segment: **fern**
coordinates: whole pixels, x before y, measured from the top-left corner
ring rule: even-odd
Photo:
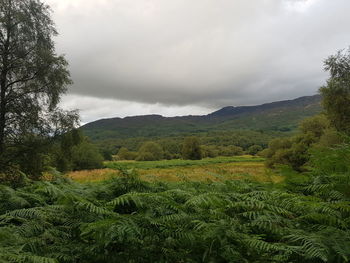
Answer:
[[[297,250],[296,248],[296,252],[308,259],[320,259],[325,262],[329,261],[328,260],[328,252],[327,247],[324,246],[321,241],[319,236],[315,235],[306,235],[302,233],[297,233],[299,234],[294,234],[286,236],[286,239],[289,239],[291,242],[296,243],[301,243],[301,245]]]
[[[14,189],[0,186],[0,262],[60,262],[64,263],[91,262],[227,262],[253,262],[257,263],[274,262],[348,262],[350,257],[350,201],[342,185],[348,177],[338,174],[333,177],[325,174],[310,177],[310,185],[294,192],[290,187],[285,188],[285,183],[275,186],[241,180],[222,182],[188,182],[170,183],[162,182],[146,183],[139,180],[135,171],[125,171],[123,178],[116,178],[97,184],[78,184],[65,180],[57,180],[50,182],[37,182],[22,188]]]

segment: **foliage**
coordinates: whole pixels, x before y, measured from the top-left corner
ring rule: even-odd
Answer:
[[[72,168],[73,170],[77,170],[92,169],[101,168],[103,164],[103,158],[96,146],[86,141],[83,142],[73,147],[72,152]]]
[[[280,138],[271,142],[265,153],[271,165],[286,164],[279,172],[287,179],[281,184],[255,182],[247,180],[194,182],[186,181],[175,183],[142,181],[134,168],[139,165],[146,167],[171,167],[240,161],[244,157],[224,157],[194,161],[202,158],[201,146],[197,137],[187,137],[182,146],[182,155],[188,160],[154,161],[165,157],[177,155],[181,149],[174,144],[182,140],[184,132],[194,131],[201,127],[205,133],[210,130],[210,122],[214,120],[216,132],[248,120],[236,113],[253,113],[255,108],[228,107],[204,117],[175,118],[182,135],[171,141],[158,138],[163,143],[151,142],[144,143],[139,150],[137,158],[145,162],[108,162],[107,167],[118,168],[120,176],[96,184],[76,184],[52,168],[46,180],[29,181],[23,171],[32,177],[53,164],[62,169],[82,169],[99,167],[103,159],[98,148],[94,146],[76,130],[69,132],[65,129],[74,123],[75,114],[67,115],[55,107],[69,80],[65,59],[55,56],[52,38],[55,32],[47,7],[36,0],[0,0],[0,41],[2,50],[0,84],[0,144],[1,162],[19,158],[0,173],[0,262],[64,263],[145,262],[223,262],[287,263],[350,262],[350,145],[333,129],[332,124],[340,131],[348,131],[347,107],[339,111],[326,104],[335,89],[347,100],[348,70],[348,56],[331,57],[326,64],[332,75],[327,87],[323,89],[328,119],[321,115],[305,121],[300,125],[300,132],[291,138]],[[249,139],[244,129],[240,137],[231,134],[222,139],[219,135],[203,136],[206,155],[236,155],[248,149],[251,153],[259,151],[264,145],[265,131],[251,132],[263,141]],[[140,133],[156,136],[149,123],[155,120],[168,122],[157,115],[139,118],[148,123]],[[259,108],[276,123],[275,109],[287,109],[275,103],[272,111],[270,104]],[[8,136],[11,131],[20,137],[18,145],[12,146]],[[267,120],[255,113],[248,118],[259,125]],[[6,89],[10,89],[18,104],[8,104]],[[9,44],[13,45],[15,62],[9,62]],[[18,121],[8,126],[6,113]],[[233,113],[236,118],[223,121],[224,117]],[[15,83],[8,82],[8,74],[15,77]],[[127,155],[129,150],[121,148],[120,155]],[[13,110],[15,105],[24,105],[18,112]],[[193,125],[190,120],[200,120],[201,125]],[[161,134],[172,126],[161,126]],[[277,130],[289,130],[289,127],[276,126]],[[139,127],[139,121],[126,119]],[[342,107],[343,99],[334,104]],[[300,173],[304,168],[308,165],[308,172]],[[250,157],[251,162],[263,159]],[[22,122],[18,116],[29,119]],[[133,140],[134,147],[140,141]]]
[[[350,201],[348,193],[349,185],[349,145],[344,145],[325,154],[335,156],[324,166],[325,155],[312,155],[314,171],[308,175],[308,183],[302,182],[296,191],[289,187],[285,190],[283,185],[274,187],[268,184],[256,183],[241,180],[212,183],[185,182],[177,183],[166,183],[162,182],[148,183],[140,181],[133,170],[121,169],[122,177],[89,185],[79,185],[57,176],[50,182],[36,182],[31,185],[15,190],[5,186],[0,186],[0,261],[5,262],[157,262],[305,262],[348,262],[350,257]]]
[[[234,156],[241,155],[253,145],[259,146],[263,148],[267,147],[269,141],[274,138],[282,136],[279,133],[267,134],[263,132],[249,131],[236,131],[230,132],[225,132],[205,134],[197,136],[201,143],[202,157],[204,158],[209,157],[211,158],[219,156]],[[146,138],[130,138],[123,140],[119,139],[97,143],[96,145],[102,150],[117,149],[114,151],[118,152],[117,157],[120,160],[135,160],[138,154],[134,151],[139,149],[144,142],[149,140]],[[181,158],[183,145],[185,137],[177,136],[178,137],[156,138],[152,140],[161,146],[164,154],[163,159],[177,159]]]
[[[149,141],[144,143],[143,143],[140,148],[137,155],[136,160],[141,161],[154,161],[163,159],[164,155],[163,149],[162,149],[160,145],[154,142]]]
[[[74,170],[93,169],[102,167],[103,158],[100,152],[96,146],[90,143],[88,139],[84,137],[81,131],[77,129],[74,129],[64,134],[57,139],[50,152],[51,161],[50,165],[57,168],[59,171],[64,172]]]
[[[121,147],[118,152],[118,156],[117,154],[119,160],[132,160],[136,159],[137,155],[137,153],[136,152],[132,152],[130,151],[125,147]]]
[[[278,138],[271,141],[267,150],[263,153],[266,158],[268,158],[266,163],[269,168],[279,164],[290,165],[293,169],[301,171],[310,159],[310,149],[318,147],[322,145],[327,147],[331,147],[338,144],[342,143],[342,138],[331,126],[327,118],[323,115],[318,115],[304,120],[300,125],[300,132],[293,137],[287,138]]]
[[[113,151],[109,149],[101,149],[100,152],[103,157],[104,160],[107,161],[112,161],[113,159]]]
[[[198,160],[202,159],[202,153],[200,143],[198,138],[194,136],[190,136],[192,137],[186,137],[184,140],[182,151],[182,158],[185,159],[194,160]]]
[[[10,187],[16,188],[22,186],[24,186],[28,179],[27,179],[26,175],[17,168],[15,167],[7,167],[7,169],[0,172],[0,184],[7,185],[12,186]]]
[[[224,147],[217,147],[218,151],[218,154],[222,156],[238,156],[243,154],[243,148],[238,146],[232,145]]]
[[[235,130],[233,131],[227,131],[204,133],[196,134],[200,141],[202,146],[209,147],[220,155],[221,151],[225,150],[226,147],[235,146],[241,147],[243,150],[247,150],[251,146],[255,144],[267,148],[268,142],[277,137],[286,137],[286,134],[279,132],[271,132],[247,130]],[[160,137],[140,137],[121,139],[123,138],[115,138],[113,139],[100,141],[92,140],[100,149],[108,149],[117,152],[123,147],[127,148],[131,152],[137,151],[144,142],[151,140],[159,144],[163,149],[165,151],[169,152],[176,160],[181,154],[184,138],[194,134],[183,134],[185,135]]]
[[[130,150],[137,150],[137,145],[133,146],[131,142],[126,146],[124,140],[134,141],[138,138],[143,138],[142,142],[156,139],[172,137],[179,137],[183,138],[191,135],[201,137],[205,134],[225,133],[230,134],[240,131],[247,140],[251,140],[255,137],[254,132],[261,131],[268,134],[289,134],[297,129],[298,124],[301,120],[314,115],[320,113],[321,109],[320,102],[320,96],[316,95],[308,97],[302,97],[298,99],[249,107],[227,107],[230,109],[224,112],[220,110],[209,115],[197,116],[170,117],[164,117],[157,115],[150,115],[121,118],[105,119],[86,124],[81,128],[88,137],[94,142],[103,143],[103,141],[111,141],[117,146],[122,146],[126,147]],[[243,145],[236,144],[241,140],[237,137],[237,141],[230,144],[242,147],[246,149]],[[257,141],[248,146],[261,143]],[[222,141],[219,136],[216,140]],[[244,132],[251,133],[246,135]],[[205,141],[201,139],[202,144]]]
[[[68,86],[71,82],[67,68],[68,64],[64,57],[56,55],[53,38],[57,33],[50,17],[49,7],[38,0],[0,0],[0,115],[0,169],[5,170],[17,165],[30,176],[38,178],[45,167],[45,159],[47,155],[50,137],[64,133],[77,124],[78,119],[76,111],[66,112],[58,107],[61,95],[66,92]]]
[[[346,51],[340,51],[336,54],[329,57],[324,63],[326,71],[329,71],[330,77],[327,81],[326,85],[320,88],[320,92],[323,98],[323,105],[328,116],[335,128],[339,131],[344,132],[350,134],[350,65],[350,48]]]
[[[120,148],[124,147],[133,152],[137,151],[144,142],[151,140],[161,145],[163,149],[165,159],[178,159],[182,154],[182,147],[184,139],[189,136],[194,136],[198,137],[203,147],[203,157],[207,157],[223,155],[228,155],[229,150],[228,147],[233,146],[241,147],[245,152],[251,145],[259,145],[264,149],[273,138],[290,136],[297,129],[297,123],[305,118],[320,112],[320,96],[308,97],[286,102],[272,106],[263,107],[260,111],[256,111],[240,116],[201,116],[200,118],[190,117],[162,118],[158,116],[129,117],[122,119],[115,118],[111,121],[100,120],[100,121],[86,125],[81,128],[90,139],[101,149],[108,149],[114,152],[118,152]]]
[[[247,151],[247,153],[251,155],[255,155],[264,149],[259,145],[253,145],[249,147]]]

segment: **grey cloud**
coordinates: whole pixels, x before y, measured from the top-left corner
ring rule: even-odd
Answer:
[[[160,114],[164,116],[200,115],[208,114],[216,109],[205,108],[193,105],[181,106],[173,106],[169,107],[159,103],[154,104],[131,102],[133,101],[125,101],[92,97],[79,95],[66,95],[60,105],[60,106],[66,109],[76,109],[78,104],[79,107],[82,124],[95,120],[103,118],[122,117],[138,115],[156,114]]]
[[[71,89],[71,93],[94,97],[131,101],[143,103],[157,103],[175,105],[194,105],[212,108],[229,105],[247,105],[314,94],[327,77],[322,68],[322,61],[336,50],[350,46],[350,35],[348,31],[350,4],[349,0],[203,0],[74,0],[47,0],[55,12],[54,17],[61,35],[56,39],[59,51],[65,53],[69,61],[74,84]]]

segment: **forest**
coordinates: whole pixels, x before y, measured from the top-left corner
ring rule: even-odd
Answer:
[[[201,134],[173,135],[168,137],[115,139],[116,145],[92,142],[79,127],[79,112],[62,110],[59,106],[60,99],[67,91],[72,82],[65,57],[56,54],[53,38],[57,33],[48,6],[37,0],[0,0],[0,263],[47,263],[184,262],[311,263],[323,262],[342,263],[350,260],[350,49],[341,50],[325,59],[323,67],[329,75],[327,82],[319,90],[322,102],[322,112],[301,121],[296,129],[282,134],[278,131],[237,130],[211,131]],[[96,169],[116,171],[115,175],[92,182],[76,181],[70,173]],[[190,168],[185,178],[178,175],[176,180],[149,180],[141,173],[163,169],[176,174],[184,167]],[[236,174],[224,169],[239,167],[244,162],[259,168],[262,173],[272,174],[276,180],[259,180],[260,172],[254,177],[244,173]],[[214,165],[205,181],[191,178],[191,170],[204,173],[209,169],[207,165]]]

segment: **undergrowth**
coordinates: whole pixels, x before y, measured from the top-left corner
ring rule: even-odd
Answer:
[[[76,262],[218,262],[348,262],[350,257],[350,199],[343,186],[349,187],[349,169],[344,166],[339,170],[331,169],[329,163],[304,176],[299,180],[288,180],[278,187],[272,184],[253,182],[242,180],[219,182],[149,182],[141,181],[133,170],[121,169],[122,176],[103,182],[91,184],[79,184],[57,175],[51,182],[41,181],[16,189],[0,185],[0,262],[31,262],[35,263]],[[293,184],[298,186],[293,190]]]

